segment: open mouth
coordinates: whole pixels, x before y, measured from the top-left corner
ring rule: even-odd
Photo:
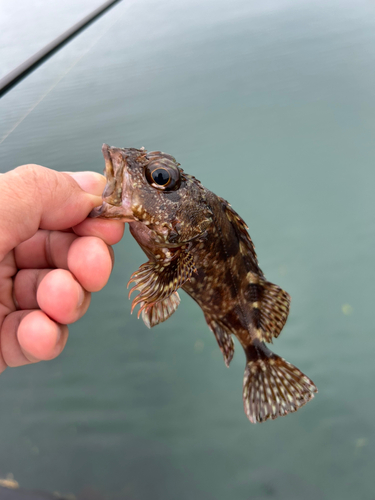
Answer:
[[[130,222],[134,220],[129,201],[123,195],[123,190],[127,183],[127,176],[126,163],[119,149],[113,148],[103,143],[102,150],[105,162],[105,169],[104,174],[107,180],[107,183],[103,192],[103,202],[101,206],[95,208],[90,212],[89,217],[94,218],[105,218],[121,220],[125,222]]]

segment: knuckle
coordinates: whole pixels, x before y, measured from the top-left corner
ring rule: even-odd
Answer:
[[[26,164],[14,169],[13,174],[16,178],[17,185],[25,192],[29,193],[31,199],[33,199],[34,203],[46,197],[46,195],[51,197],[55,196],[57,190],[59,185],[59,173],[55,171],[36,164]]]

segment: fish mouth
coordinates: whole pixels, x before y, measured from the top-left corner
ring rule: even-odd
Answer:
[[[91,218],[103,218],[121,220],[124,222],[131,222],[135,220],[133,216],[132,210],[130,205],[130,201],[127,197],[123,197],[123,193],[129,180],[126,166],[126,162],[121,153],[121,150],[117,148],[111,148],[108,144],[103,144],[102,151],[105,162],[104,176],[108,179],[102,195],[103,201],[102,205],[93,209],[88,216]]]
[[[104,201],[100,207],[96,207],[89,213],[88,218],[92,218],[111,219],[120,220],[124,222],[132,222],[136,219],[130,214],[125,214],[123,208],[121,207],[114,206]]]

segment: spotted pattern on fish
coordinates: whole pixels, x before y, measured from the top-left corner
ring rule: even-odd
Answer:
[[[129,283],[134,285],[130,292],[139,291],[133,302],[132,310],[139,305],[139,314],[149,328],[168,319],[181,303],[177,291],[180,287],[193,298],[201,308],[223,354],[225,363],[228,367],[234,355],[233,335],[237,337],[246,354],[246,364],[243,385],[243,402],[246,415],[252,423],[261,422],[294,412],[312,398],[317,390],[313,382],[298,369],[269,350],[265,344],[278,337],[288,317],[291,297],[278,286],[267,281],[259,266],[255,249],[246,224],[227,201],[208,190],[194,177],[185,173],[173,157],[160,151],[148,152],[143,148],[114,148],[104,145],[103,150],[106,166],[107,185],[103,194],[103,206],[93,211],[92,216],[120,219],[130,223],[130,231],[149,259],[131,277]]]

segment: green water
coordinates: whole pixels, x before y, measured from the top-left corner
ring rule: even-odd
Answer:
[[[285,288],[292,296],[291,315],[273,349],[308,374],[320,389],[316,398],[295,414],[256,426],[250,424],[243,413],[241,393],[245,359],[239,345],[229,370],[226,365],[198,306],[183,293],[180,308],[169,321],[150,331],[131,314],[125,283],[145,258],[128,232],[116,249],[116,266],[107,288],[94,296],[87,316],[72,327],[65,353],[52,362],[8,370],[0,377],[0,477],[12,472],[23,487],[78,494],[94,490],[98,498],[144,500],[265,500],[271,498],[286,500],[375,500],[375,332],[373,315],[375,291],[374,238],[375,142],[375,7],[370,1],[350,1],[158,1],[149,0],[130,3],[125,0],[0,100],[0,162],[1,172],[31,161],[59,170],[102,170],[101,143],[161,150],[174,155],[188,173],[195,175],[211,190],[230,201],[248,224],[266,278]],[[17,16],[33,16],[25,9],[9,13],[1,39],[8,45],[14,29],[13,50],[1,46],[2,74],[40,47],[90,10],[91,2],[66,2],[45,30],[46,19],[41,12],[23,33]]]

